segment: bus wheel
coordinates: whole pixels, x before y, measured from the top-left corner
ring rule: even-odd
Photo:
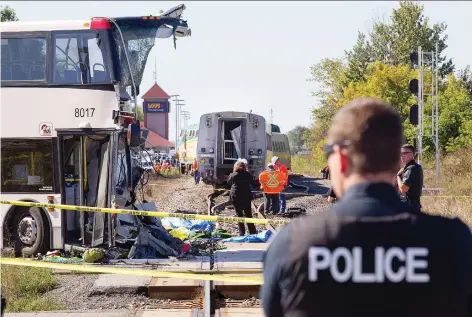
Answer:
[[[11,233],[15,240],[21,247],[21,253],[24,257],[35,256],[39,253],[43,253],[48,250],[49,235],[49,231],[41,214],[41,210],[36,207],[31,207],[29,208],[21,208],[15,212],[12,221],[12,231]]]

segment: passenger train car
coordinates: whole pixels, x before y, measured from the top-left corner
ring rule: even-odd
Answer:
[[[179,135],[177,147],[181,173],[186,173],[191,170],[193,162],[197,155],[196,156],[197,143],[199,131],[199,125],[195,124],[181,130]]]
[[[257,182],[260,173],[266,168],[273,155],[277,155],[289,170],[291,166],[291,158],[287,136],[281,133],[278,126],[267,124],[264,117],[251,113],[227,111],[229,112],[206,113],[200,117],[199,136],[197,143],[197,156],[199,163],[199,170],[203,183],[219,187],[226,187],[227,176],[233,171],[234,163],[240,158],[245,158],[248,162],[249,171]]]

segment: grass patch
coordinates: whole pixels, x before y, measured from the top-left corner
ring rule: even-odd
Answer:
[[[60,310],[65,308],[58,304],[53,298],[44,296],[45,293],[54,289],[58,283],[56,278],[52,272],[52,270],[41,268],[10,265],[1,265],[1,282],[2,292],[7,301],[7,312],[22,312],[43,311]]]
[[[323,160],[314,158],[313,156],[297,155],[292,155],[291,162],[292,172],[295,173],[300,174],[317,175],[321,178],[319,171],[327,164]]]
[[[439,184],[436,184],[435,177],[435,160],[428,160],[423,163],[424,171],[424,178],[425,186],[430,188],[435,187],[444,188],[440,195],[449,196],[468,196],[472,195],[472,148],[464,149],[441,158]],[[448,217],[458,217],[472,229],[472,197],[431,197],[423,196],[422,201],[424,211],[431,214],[436,214]]]

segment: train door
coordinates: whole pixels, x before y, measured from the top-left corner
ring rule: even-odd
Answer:
[[[114,163],[117,135],[116,130],[99,129],[85,132],[81,130],[64,130],[58,131],[58,135],[62,184],[62,204],[83,206],[100,207],[104,208],[111,207],[113,170]],[[110,247],[112,243],[112,230],[111,214],[95,212],[80,212],[68,210],[62,210],[62,222],[64,242],[70,244],[79,244],[89,246],[97,246],[108,242]]]
[[[222,149],[222,164],[226,165],[229,164],[233,164],[240,158],[244,157],[242,150],[242,121],[238,120],[223,120],[221,124],[221,135],[223,148]]]

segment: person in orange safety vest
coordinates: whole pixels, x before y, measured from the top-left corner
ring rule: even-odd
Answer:
[[[195,184],[198,185],[200,180],[200,176],[198,168],[198,161],[196,157],[193,162],[192,169],[194,173],[194,176]]]
[[[261,188],[264,192],[264,212],[267,214],[277,214],[279,211],[279,193],[284,189],[285,185],[285,176],[279,171],[275,170],[274,165],[271,163],[268,164],[268,169],[262,172],[259,176],[259,183],[261,184]]]
[[[154,165],[154,169],[156,173],[159,173],[160,171],[160,167],[159,163],[157,163]]]
[[[280,201],[280,206],[279,213],[284,213],[286,208],[286,196],[284,192],[286,188],[288,185],[288,170],[286,166],[280,161],[279,157],[276,156],[272,157],[271,162],[273,164],[275,169],[281,173],[284,177],[285,182],[284,183],[284,187],[280,193],[279,195]]]

